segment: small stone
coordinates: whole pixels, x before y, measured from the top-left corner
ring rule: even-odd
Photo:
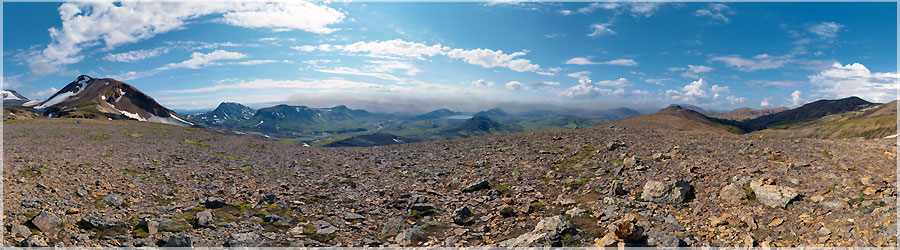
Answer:
[[[396,235],[400,233],[402,231],[405,224],[405,220],[404,219],[399,217],[396,217],[389,220],[388,221],[383,227],[381,233],[382,236],[387,235]]]
[[[810,197],[810,201],[818,203],[819,202],[821,202],[825,200],[825,199],[826,198],[821,195],[817,195]]]
[[[30,229],[26,226],[19,224],[15,224],[17,225],[13,225],[11,229],[11,233],[17,237],[25,238],[31,235],[31,233]]]
[[[715,227],[728,224],[727,219],[726,221],[726,216],[722,215],[724,216],[716,217],[710,217],[710,224]]]
[[[743,200],[747,200],[748,198],[746,193],[743,187],[735,183],[732,183],[727,185],[720,191],[719,196],[723,199],[730,202],[739,202]]]
[[[230,235],[228,240],[225,244],[225,246],[230,247],[256,247],[259,242],[257,234],[253,232],[248,232],[246,233],[234,233]]]
[[[212,228],[216,228],[214,217],[211,211],[212,210],[206,210],[199,212],[196,214],[197,218],[197,222],[199,226],[203,227]]]
[[[402,232],[395,237],[395,241],[399,243],[403,247],[415,246],[422,242],[427,241],[427,238],[424,231],[421,226],[416,226]]]
[[[37,235],[32,235],[26,239],[24,243],[25,247],[49,247],[49,246],[43,238]]]
[[[40,214],[31,219],[31,223],[37,227],[41,232],[49,232],[56,229],[60,226],[61,221],[58,216],[52,213],[43,210]]]
[[[193,247],[193,239],[191,236],[182,234],[176,234],[178,235],[174,235],[170,236],[162,246],[163,247]]]
[[[817,232],[822,235],[829,235],[833,232],[831,230],[824,226],[817,231]]]
[[[491,185],[490,182],[484,179],[480,179],[482,180],[477,181],[469,186],[462,190],[464,192],[473,192],[481,190],[489,189]]]
[[[110,206],[115,207],[121,207],[125,202],[124,198],[117,194],[109,194],[101,200]]]
[[[646,201],[664,204],[678,204],[686,201],[688,193],[693,189],[687,182],[681,181],[670,182],[648,181],[644,186],[641,198]]]
[[[365,217],[359,214],[350,212],[346,212],[342,214],[344,221],[351,221],[349,222],[365,220]]]
[[[618,238],[613,234],[609,233],[604,236],[604,237],[596,239],[594,243],[593,247],[604,247],[602,248],[609,247],[616,247],[618,242]]]
[[[503,205],[500,209],[499,214],[504,217],[511,217],[515,215],[515,209],[511,206],[507,205]]]
[[[78,208],[74,207],[70,207],[66,212],[66,214],[75,214],[80,213],[80,210]]]
[[[785,221],[781,218],[775,218],[766,226],[771,227],[776,227],[782,224]]]
[[[208,209],[215,209],[223,207],[227,204],[226,203],[224,199],[216,197],[208,197],[204,203],[202,204]]]
[[[582,215],[587,211],[585,210],[577,207],[573,207],[575,208],[569,209],[570,210],[566,211],[566,215],[567,215],[572,218],[581,216]]]
[[[637,163],[637,159],[633,156],[626,158],[623,161],[623,165],[627,167],[632,167],[636,165]]]
[[[454,211],[452,218],[453,222],[459,225],[466,225],[472,222],[473,213],[471,211],[468,207],[469,206],[464,206]]]
[[[819,204],[826,207],[830,209],[840,209],[847,208],[850,206],[847,202],[839,200],[831,200],[827,201],[821,202]]]

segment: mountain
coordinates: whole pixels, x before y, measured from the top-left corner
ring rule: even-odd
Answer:
[[[611,109],[606,111],[607,115],[613,118],[617,118],[620,119],[635,116],[641,115],[642,113],[633,109],[627,108],[621,107],[623,108],[619,108]]]
[[[621,120],[611,122],[607,125],[618,127],[643,129],[660,130],[688,131],[701,133],[724,134],[739,134],[743,132],[734,122],[709,117],[691,109],[686,109],[678,105],[672,105],[661,110],[656,113],[631,117]]]
[[[728,112],[712,114],[711,117],[734,120],[739,121],[747,120],[755,118],[766,115],[769,115],[788,110],[789,109],[785,107],[781,107],[773,109],[764,108],[762,109],[755,109],[747,107],[743,107]]]
[[[749,131],[761,130],[768,128],[783,128],[795,124],[812,121],[828,115],[848,112],[863,109],[873,104],[856,96],[835,100],[821,100],[806,104],[800,107],[768,115],[762,116],[742,122],[741,126],[744,130]]]
[[[479,112],[473,115],[475,117],[481,116],[483,117],[487,117],[493,119],[500,119],[509,118],[511,115],[499,108],[495,108],[488,110]]]
[[[349,138],[337,141],[324,145],[322,147],[366,147],[383,145],[400,144],[405,143],[414,142],[414,140],[397,136],[392,134],[384,133],[376,133],[370,134],[356,136]]]
[[[380,123],[386,120],[389,116],[370,113],[364,110],[354,110],[342,105],[329,108],[312,108],[305,106],[294,106],[282,104],[276,106],[258,109],[251,118],[241,122],[237,128],[241,129],[273,134],[286,137],[300,136],[318,134],[329,134],[367,131],[378,127]]]
[[[439,119],[445,117],[457,115],[461,115],[463,113],[453,111],[448,109],[439,109],[414,117],[413,120],[418,120]]]
[[[82,75],[34,108],[41,111],[49,117],[97,118],[120,119],[131,119],[183,126],[190,126],[195,124],[191,121],[181,117],[176,113],[157,103],[154,99],[128,84],[110,78],[97,79]]]
[[[187,119],[208,125],[219,125],[228,122],[235,123],[248,120],[254,117],[255,111],[251,108],[238,103],[230,102],[221,102],[217,108],[209,112],[187,115]]]
[[[20,106],[27,102],[31,101],[30,100],[13,90],[8,90],[4,89],[2,90],[3,100],[3,105],[6,106]]]
[[[510,133],[522,131],[522,128],[513,125],[509,125],[495,121],[490,118],[482,116],[474,116],[455,128],[448,130],[447,133],[456,134],[466,137],[495,134]]]
[[[897,134],[897,100],[884,104],[873,104],[863,109],[828,115],[811,121],[795,123],[777,128],[766,129],[753,132],[752,134],[768,137],[787,138],[819,138],[826,139],[849,138],[883,138]]]
[[[671,108],[676,106],[681,108],[683,109],[692,110],[705,115],[708,115],[716,113],[715,111],[708,110],[698,106],[689,104],[671,104],[666,108]]]

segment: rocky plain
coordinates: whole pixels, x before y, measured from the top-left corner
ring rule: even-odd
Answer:
[[[768,247],[811,246],[846,246],[897,247],[897,139],[766,139],[753,136],[620,128],[607,126],[577,129],[540,131],[363,148],[321,148],[290,145],[274,141],[147,122],[74,119],[35,119],[6,122],[3,126],[3,246],[509,246],[655,246],[660,247],[745,246]]]

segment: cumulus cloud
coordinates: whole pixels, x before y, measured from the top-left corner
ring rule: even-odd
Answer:
[[[328,44],[295,46],[290,48],[303,52],[322,51],[342,51],[350,54],[381,58],[399,59],[403,58],[425,60],[425,58],[440,55],[455,59],[460,59],[467,63],[481,66],[486,68],[503,67],[519,72],[538,72],[540,66],[520,57],[527,54],[527,50],[505,54],[502,50],[480,49],[467,50],[463,49],[453,49],[438,44],[430,46],[422,43],[410,42],[399,39],[385,41],[362,41],[346,45],[334,45]]]
[[[454,49],[446,53],[449,58],[461,59],[465,62],[472,64],[481,66],[485,68],[502,67],[508,68],[517,72],[536,71],[541,67],[536,64],[532,64],[530,60],[518,58],[517,57],[526,55],[525,51],[508,54],[504,54],[501,50],[494,51],[489,49],[476,49],[472,50]]]
[[[688,65],[688,67],[687,68],[681,67],[671,67],[666,70],[673,71],[684,71],[681,75],[682,77],[687,78],[700,78],[699,74],[705,73],[714,70],[714,68],[706,66],[700,65]]]
[[[669,99],[681,102],[695,104],[707,101],[709,99],[707,83],[701,78],[684,86],[678,90],[668,90],[664,93]]]
[[[480,86],[492,87],[494,84],[494,82],[483,80],[485,79],[480,79],[472,82],[471,83],[475,85]]]
[[[858,63],[843,65],[839,63],[834,63],[831,68],[809,77],[811,84],[821,87],[817,91],[831,98],[842,98],[852,96],[856,96],[870,101],[879,102],[888,102],[897,98],[897,81],[900,80],[900,75],[896,72],[878,73],[880,72],[870,72],[869,69],[862,64]]]
[[[645,79],[645,82],[657,85],[664,85],[663,82],[665,81],[674,80],[670,78],[647,78],[649,79]]]
[[[578,85],[576,85],[566,89],[559,93],[560,96],[579,99],[596,97],[602,93],[610,93],[610,89],[604,89],[598,88],[589,84],[582,83]]]
[[[608,61],[602,62],[594,62],[587,58],[581,57],[576,57],[570,59],[565,62],[566,64],[577,65],[593,65],[602,64],[609,65],[632,66],[636,66],[637,62],[632,59],[616,59]]]
[[[609,28],[612,24],[610,23],[600,23],[596,24],[590,25],[591,33],[587,34],[588,36],[593,37],[601,36],[606,35],[615,35],[616,33],[615,31]]]
[[[317,33],[329,33],[333,31],[328,25],[339,23],[345,18],[345,14],[324,5],[298,1],[294,2],[260,3],[223,2],[90,2],[64,3],[58,8],[63,27],[50,27],[49,32],[51,42],[44,48],[30,53],[26,61],[32,73],[41,75],[59,72],[67,65],[83,61],[83,49],[101,46],[108,50],[123,44],[132,43],[174,30],[181,29],[191,20],[213,14],[222,14],[224,23],[244,27],[264,27],[286,30],[297,29]]]
[[[765,98],[761,101],[760,106],[764,107],[768,107],[775,106],[770,102],[772,102],[772,98],[770,97],[766,98]]]
[[[523,86],[520,82],[516,81],[511,81],[505,84],[505,85],[507,89],[516,90],[521,89]]]
[[[597,81],[593,83],[596,85],[603,86],[620,88],[633,85],[625,78],[620,78],[616,80],[607,80]]]
[[[734,105],[746,102],[748,100],[744,97],[729,96],[725,98],[730,104]]]
[[[718,3],[710,3],[707,7],[699,9],[695,11],[694,15],[700,17],[710,17],[714,22],[718,22],[727,23],[731,20],[725,15],[732,15],[736,13],[730,9],[730,7],[724,4]]]
[[[721,61],[732,67],[745,72],[750,72],[759,70],[774,69],[780,68],[793,59],[793,55],[791,54],[775,57],[765,54],[761,54],[749,59],[742,58],[737,55],[732,55],[712,58],[713,61]]]
[[[191,54],[191,58],[185,61],[178,63],[170,63],[164,66],[157,69],[158,70],[166,70],[180,68],[196,69],[198,68],[216,64],[216,62],[222,60],[241,59],[246,57],[246,55],[238,52],[233,52],[222,50],[215,50],[215,51],[208,53],[195,52]]]
[[[803,100],[801,96],[802,92],[799,90],[795,90],[791,95],[791,100],[792,106],[797,106],[803,103]]]
[[[159,47],[159,48],[131,51],[120,53],[110,53],[103,57],[103,59],[108,61],[115,62],[133,62],[155,57],[169,52],[169,49],[165,47]]]
[[[846,26],[841,24],[833,22],[823,22],[815,24],[808,26],[808,31],[819,36],[823,38],[833,38],[837,37],[837,33]]]

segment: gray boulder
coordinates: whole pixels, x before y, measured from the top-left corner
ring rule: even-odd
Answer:
[[[559,216],[548,217],[541,220],[532,231],[511,239],[498,243],[497,246],[502,247],[561,247],[563,244],[563,240],[564,236],[574,234],[576,230],[573,224],[567,218],[557,215]]]
[[[61,221],[58,216],[52,213],[43,210],[40,214],[31,219],[31,223],[37,227],[41,232],[49,232],[56,229],[60,226]]]
[[[692,191],[692,187],[687,182],[678,180],[680,181],[666,181],[668,182],[651,181],[647,182],[644,186],[641,198],[646,201],[664,204],[678,204],[686,201],[688,194]]]
[[[750,182],[750,187],[753,191],[757,200],[770,207],[777,208],[784,208],[791,201],[799,195],[794,188],[774,185],[774,183],[771,179],[761,178]]]
[[[415,246],[424,241],[427,241],[427,237],[424,229],[420,226],[416,226],[402,232],[395,237],[395,241],[399,243],[403,247]]]

